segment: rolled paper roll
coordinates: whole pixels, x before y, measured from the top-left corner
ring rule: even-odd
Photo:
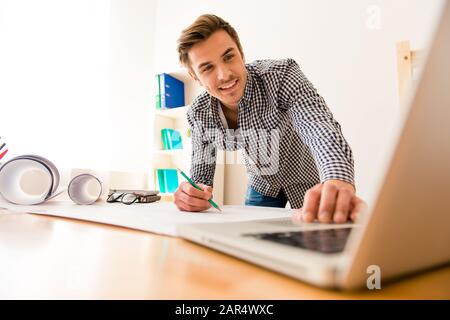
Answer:
[[[12,159],[4,164],[3,164],[0,170],[0,192],[5,199],[12,203],[22,205],[32,205],[41,203],[50,197],[55,189],[55,180],[48,162],[42,161],[42,158],[36,158],[32,156],[23,156]]]
[[[72,179],[68,187],[68,194],[71,200],[76,203],[82,205],[88,205],[92,204],[97,201],[100,197],[102,193],[102,183],[98,178],[91,174],[86,173],[78,175]]]

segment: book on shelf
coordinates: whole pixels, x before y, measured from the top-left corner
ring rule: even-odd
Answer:
[[[156,169],[157,173],[157,178],[159,190],[162,193],[172,193],[176,191],[178,187],[179,183],[178,182],[178,173],[176,169]]]
[[[157,88],[157,92],[155,101],[155,105],[156,109],[161,109],[161,98],[160,81],[160,75],[158,74],[155,76],[156,80]]]
[[[163,150],[168,150],[181,149],[183,148],[182,143],[182,139],[180,131],[168,128],[165,128],[161,130],[162,141],[163,145]]]

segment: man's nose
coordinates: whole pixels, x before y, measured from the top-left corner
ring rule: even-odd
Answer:
[[[219,81],[224,82],[230,80],[231,74],[230,70],[225,66],[219,66],[217,69],[217,76]]]

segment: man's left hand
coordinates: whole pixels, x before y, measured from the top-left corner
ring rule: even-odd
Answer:
[[[338,180],[328,180],[323,183],[318,184],[306,192],[304,199],[303,207],[299,209],[295,209],[294,221],[312,222],[317,219],[323,223],[330,223],[334,221],[336,223],[345,223],[350,219],[354,222],[359,215],[367,210],[367,206],[365,202],[355,195],[355,189],[353,185],[344,181]]]

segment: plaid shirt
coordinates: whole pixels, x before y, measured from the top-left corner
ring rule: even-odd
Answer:
[[[220,102],[205,91],[197,97],[189,109],[187,116],[192,132],[192,143],[191,176],[195,182],[213,186],[217,149],[232,151],[242,149],[249,178],[249,185],[263,195],[274,197],[283,189],[292,208],[301,208],[306,191],[318,183],[333,179],[341,180],[354,184],[354,171],[352,151],[342,134],[340,125],[333,117],[324,100],[304,75],[296,62],[292,58],[282,60],[258,60],[246,65],[247,73],[247,81],[243,96],[238,105],[238,130],[228,130],[221,120],[219,112]]]

